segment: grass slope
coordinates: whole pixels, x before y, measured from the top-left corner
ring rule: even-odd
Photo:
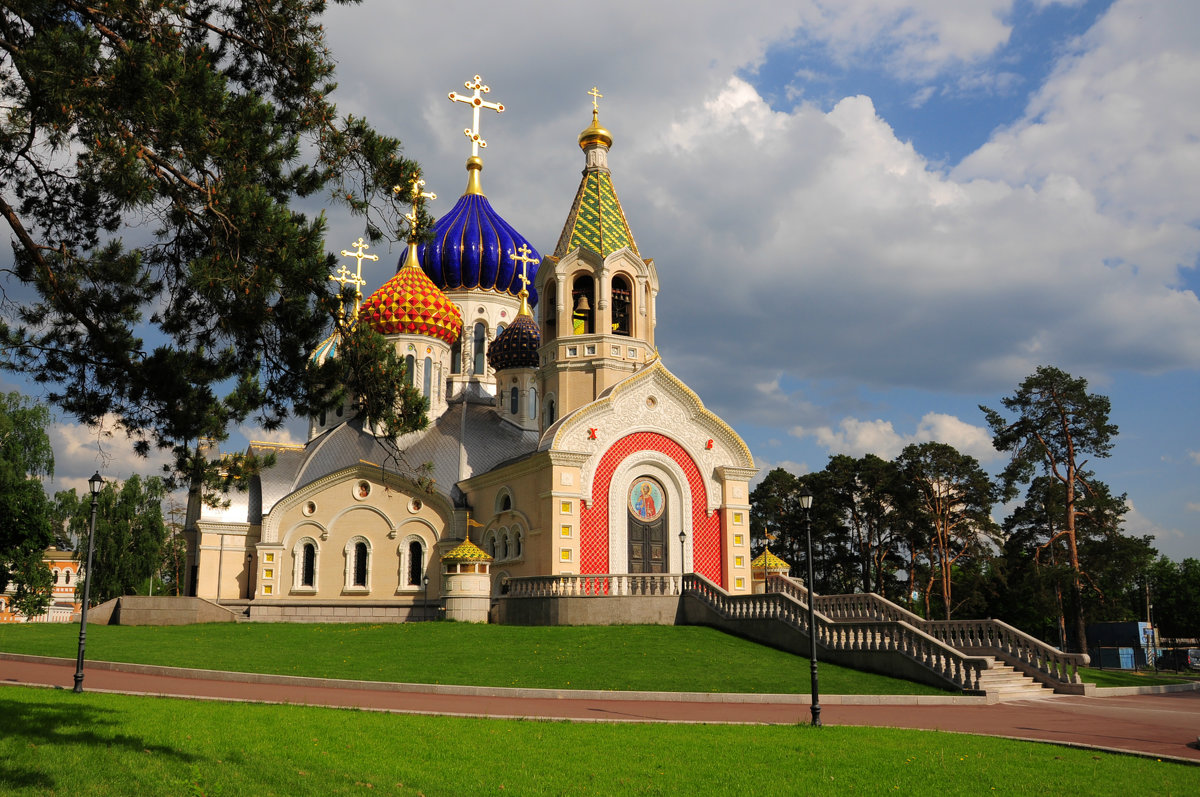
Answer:
[[[809,693],[809,660],[705,628],[654,626],[525,627],[447,623],[359,625],[229,624],[153,627],[93,626],[88,628],[87,659],[236,671],[413,683],[440,683],[533,688],[766,693]],[[74,658],[78,639],[77,627],[57,624],[0,625],[0,651]],[[828,694],[941,694],[933,687],[821,663],[821,692]]]
[[[1180,795],[1200,793],[1200,767],[1032,743],[937,732],[845,727],[597,724],[420,717],[335,709],[173,700],[8,686],[0,689],[0,791],[6,794],[169,795],[340,795],[344,794],[471,795],[502,792],[529,795],[623,794],[694,794],[717,795],[893,792],[926,794],[997,793],[1007,794]]]

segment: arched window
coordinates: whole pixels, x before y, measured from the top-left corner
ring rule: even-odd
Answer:
[[[71,581],[71,575],[72,571],[68,570],[64,570],[64,583],[69,585]]]
[[[404,362],[405,368],[405,372],[404,377],[405,383],[408,387],[412,387],[414,384],[415,358],[413,355],[407,355]]]
[[[407,566],[407,578],[406,582],[408,586],[421,586],[424,573],[424,547],[420,540],[414,539],[409,542],[407,553],[408,557]]]
[[[511,388],[510,395],[510,410],[511,414],[516,415],[519,409],[519,389],[515,386]]]
[[[303,546],[303,557],[301,581],[302,586],[311,587],[315,586],[316,564],[316,548],[314,543],[308,543]]]
[[[354,554],[354,571],[353,584],[356,586],[361,586],[365,587],[367,583],[368,563],[368,551],[367,546],[364,542],[360,542],[355,545]]]
[[[428,399],[432,399],[432,390],[433,362],[431,357],[425,357],[423,363],[423,395]]]
[[[60,572],[56,568],[53,572],[53,584],[59,584]]]
[[[370,546],[368,541],[360,536],[351,539],[347,544],[344,551],[346,562],[344,585],[346,589],[358,591],[368,591],[370,587]]]
[[[473,336],[473,374],[478,375],[484,374],[485,370],[485,353],[486,325],[482,322],[478,322],[474,325]]]
[[[516,529],[514,534],[515,540],[515,558],[519,559],[523,557],[524,537],[523,531],[520,528]]]
[[[454,341],[451,348],[451,353],[450,374],[456,375],[461,373],[462,344],[461,337]]]
[[[581,275],[575,278],[572,288],[572,334],[578,335],[585,334],[590,334],[595,331],[594,316],[595,310],[594,283],[592,277],[587,275]]]
[[[612,278],[612,334],[627,336],[631,335],[632,315],[632,293],[629,281],[623,275],[617,275]]]
[[[531,420],[536,420],[537,416],[538,398],[536,388],[531,387],[529,395],[529,412]]]
[[[493,531],[489,531],[485,537],[483,546],[485,551],[494,559],[496,558],[496,533]]]
[[[555,422],[556,412],[554,397],[547,398],[547,404],[545,412],[545,423],[547,427],[551,425]]]
[[[510,511],[512,507],[512,502],[511,495],[504,493],[499,502],[498,511]]]
[[[544,285],[541,301],[543,319],[543,331],[542,338],[543,342],[554,339],[557,334],[556,284],[553,278]]]
[[[506,327],[506,324],[502,323],[497,324],[495,333],[497,337],[503,332]]]
[[[496,533],[496,550],[494,557],[498,562],[508,558],[507,539],[507,529],[502,529]]]
[[[318,574],[317,565],[319,551],[315,542],[312,538],[305,537],[298,541],[293,549],[293,580],[292,585],[293,591],[314,592],[317,587],[316,579]]]

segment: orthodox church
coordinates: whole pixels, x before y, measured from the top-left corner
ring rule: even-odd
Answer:
[[[757,471],[744,441],[667,368],[654,346],[660,277],[654,260],[642,256],[617,195],[608,160],[614,137],[600,123],[594,88],[591,124],[578,135],[585,169],[552,254],[544,256],[492,207],[481,186],[480,110],[503,111],[477,77],[464,85],[474,93],[449,95],[473,108],[466,190],[451,210],[436,222],[431,242],[410,240],[394,276],[361,303],[356,318],[385,336],[405,362],[407,378],[429,401],[429,426],[399,439],[400,460],[364,426],[352,403],[310,420],[307,444],[298,446],[252,443],[249,451],[275,460],[223,509],[189,508],[190,594],[242,607],[253,620],[401,620],[426,618],[461,590],[476,591],[483,603],[506,592],[511,579],[533,576],[696,572],[736,594],[751,592],[748,483]],[[365,246],[360,240],[342,255],[358,260],[358,275],[343,267],[333,279],[360,285]],[[314,362],[338,355],[336,334],[313,353]],[[426,196],[413,185],[413,205]]]

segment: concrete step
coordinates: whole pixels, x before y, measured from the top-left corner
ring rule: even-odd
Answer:
[[[1009,665],[996,663],[993,657],[985,657],[992,660],[992,666],[981,674],[980,688],[991,695],[996,695],[1000,700],[1039,699],[1054,696],[1054,692]]]

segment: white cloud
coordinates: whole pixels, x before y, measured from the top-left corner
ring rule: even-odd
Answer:
[[[1185,508],[1189,511],[1196,512],[1200,512],[1200,502],[1189,502],[1185,504]]]
[[[1196,464],[1200,465],[1200,451],[1188,451],[1187,453],[1190,459]]]
[[[934,441],[948,444],[982,462],[993,461],[1001,455],[993,447],[990,433],[986,429],[969,424],[952,415],[932,412],[924,415],[913,434],[902,434],[896,431],[892,422],[883,419],[865,420],[847,417],[841,420],[836,429],[826,426],[812,428],[796,427],[790,431],[795,437],[810,437],[832,454],[846,454],[857,457],[872,453],[886,459],[894,459],[906,445]]]
[[[161,452],[152,451],[147,459],[134,452],[133,443],[113,417],[107,415],[96,427],[75,423],[55,423],[47,430],[55,456],[55,478],[48,491],[74,489],[81,494],[88,492],[88,480],[96,471],[107,480],[123,480],[135,473],[151,476],[163,474],[162,467],[169,459]]]

